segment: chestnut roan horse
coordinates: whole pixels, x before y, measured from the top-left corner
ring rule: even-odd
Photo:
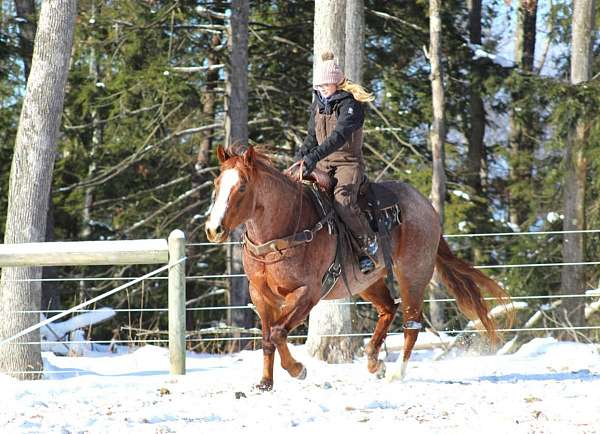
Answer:
[[[320,230],[318,213],[309,194],[300,183],[275,169],[266,157],[249,146],[242,155],[234,155],[220,146],[217,151],[222,171],[215,181],[214,199],[206,225],[207,238],[213,242],[223,242],[234,228],[245,223],[247,239],[255,246],[309,231],[313,234],[303,242],[259,255],[245,247],[243,257],[243,266],[249,281],[250,295],[260,317],[262,326],[263,374],[258,388],[269,391],[273,385],[273,369],[275,348],[279,352],[282,367],[293,377],[305,379],[307,369],[291,355],[287,343],[288,333],[302,323],[321,298],[321,279],[335,256],[336,238],[326,230]],[[386,187],[397,195],[403,223],[390,231],[395,276],[400,288],[405,338],[403,360],[401,371],[403,375],[419,331],[425,290],[436,267],[438,276],[455,298],[460,309],[470,319],[479,318],[494,343],[497,338],[495,324],[488,314],[488,307],[482,296],[481,288],[499,300],[508,301],[508,296],[498,284],[467,263],[455,257],[442,237],[439,217],[428,200],[412,187],[403,182],[385,182]],[[386,269],[381,267],[366,275],[348,273],[346,283],[341,278],[324,299],[347,298],[350,292],[372,303],[378,312],[378,319],[373,336],[365,349],[369,371],[380,375],[384,369],[383,361],[378,360],[379,351],[397,308],[385,285]],[[356,262],[350,257],[348,264]]]

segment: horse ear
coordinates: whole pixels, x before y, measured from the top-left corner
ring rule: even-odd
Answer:
[[[217,157],[220,163],[221,163],[225,162],[228,158],[229,157],[226,150],[225,149],[222,145],[219,145],[217,149]]]
[[[249,145],[243,155],[245,165],[250,166],[252,166],[254,162],[255,157],[255,153],[253,145]]]

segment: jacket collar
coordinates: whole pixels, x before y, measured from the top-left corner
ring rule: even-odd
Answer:
[[[322,98],[319,91],[315,90],[315,97],[319,111],[324,112],[328,114],[332,113],[333,109],[341,100],[353,97],[349,92],[339,90],[330,97],[326,99]]]

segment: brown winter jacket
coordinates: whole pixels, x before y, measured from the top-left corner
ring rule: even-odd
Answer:
[[[362,164],[362,129],[364,121],[364,113],[363,104],[354,99],[350,93],[343,91],[338,91],[325,102],[315,90],[315,99],[310,109],[310,117],[308,127],[308,134],[303,144],[296,155],[297,160],[310,153],[320,161],[326,158],[330,160],[339,160],[347,162],[353,160]]]

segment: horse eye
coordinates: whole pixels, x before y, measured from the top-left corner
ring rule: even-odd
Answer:
[[[238,190],[240,193],[244,193],[246,190],[246,185],[244,182],[242,185],[241,183],[238,189]]]

